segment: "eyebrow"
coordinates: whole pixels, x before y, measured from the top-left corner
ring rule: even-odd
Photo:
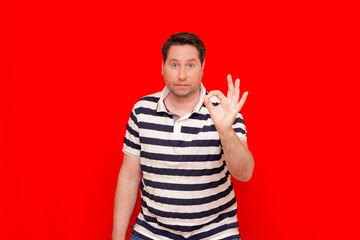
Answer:
[[[188,59],[185,61],[190,61],[188,62],[192,61],[196,62],[196,59],[194,58],[190,58],[192,59]],[[179,61],[179,60],[175,58],[172,58],[168,60],[172,61]]]

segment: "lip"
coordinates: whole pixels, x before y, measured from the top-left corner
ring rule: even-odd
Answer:
[[[180,87],[188,87],[190,85],[184,84],[175,84],[175,86]]]

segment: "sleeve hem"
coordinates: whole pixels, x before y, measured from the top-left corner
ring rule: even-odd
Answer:
[[[133,157],[140,158],[140,155],[129,151],[125,148],[127,147],[123,147],[122,151],[124,151],[122,152],[128,155]]]

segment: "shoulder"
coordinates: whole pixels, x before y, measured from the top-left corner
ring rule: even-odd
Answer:
[[[144,101],[155,102],[157,103],[160,98],[161,94],[161,92],[156,92],[158,93],[152,93],[154,94],[147,95],[141,98],[136,102],[139,103],[140,103]]]
[[[160,98],[161,94],[161,92],[157,92],[149,95],[144,96],[137,101],[134,105],[134,109],[141,107],[152,105],[157,105],[158,102]]]

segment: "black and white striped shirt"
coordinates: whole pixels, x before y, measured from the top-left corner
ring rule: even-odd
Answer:
[[[224,159],[219,136],[207,109],[203,103],[203,97],[207,92],[201,83],[201,94],[199,102],[192,112],[180,118],[168,112],[163,102],[169,91],[166,86],[162,92],[143,97],[135,105],[131,113],[126,130],[123,152],[131,156],[139,157],[143,176],[141,183],[141,211],[136,221],[134,232],[145,239],[191,239],[195,240],[204,239],[218,240],[223,239],[232,239],[239,236],[237,219],[236,214],[237,206],[231,178]],[[246,141],[246,133],[245,124],[240,112],[232,126],[240,138]],[[215,104],[219,103],[216,98],[210,100]]]

